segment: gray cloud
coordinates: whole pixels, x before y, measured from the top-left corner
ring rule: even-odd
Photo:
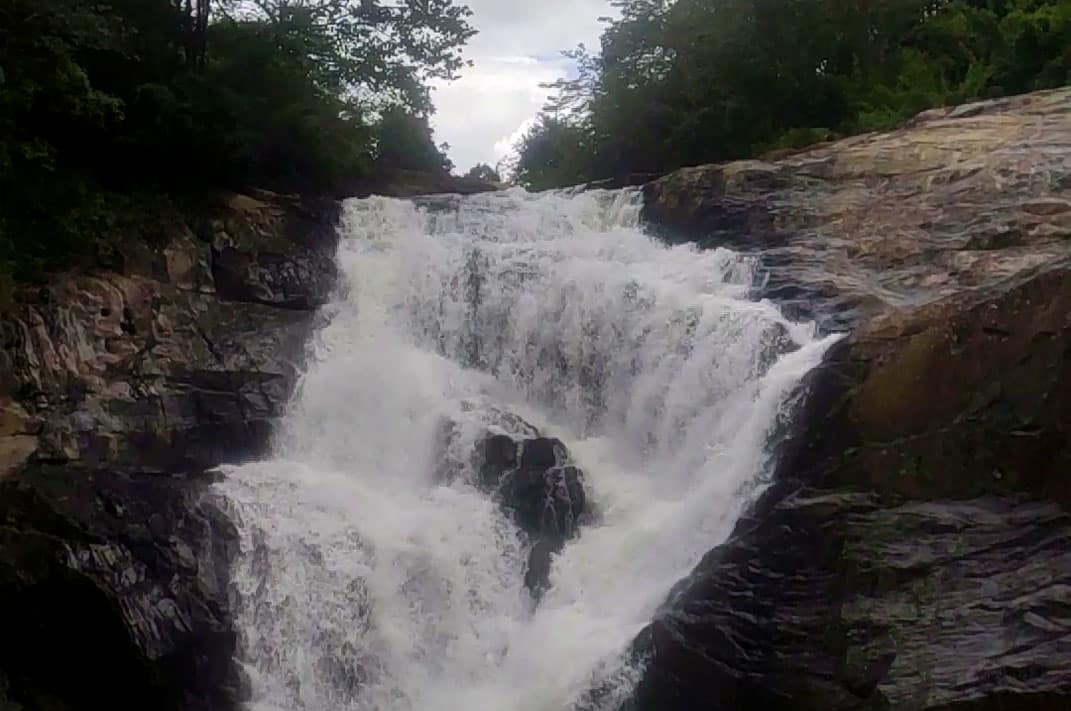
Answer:
[[[581,42],[595,48],[602,27],[597,18],[610,12],[607,0],[467,0],[474,14],[470,21],[480,32],[466,47],[466,56],[474,62],[456,82],[436,85],[433,97],[437,110],[433,123],[437,140],[450,143],[450,156],[461,172],[478,162],[494,164],[505,155],[512,140],[516,138],[544,103],[547,93],[538,85],[566,75],[572,70],[571,63],[560,57],[559,52]]]

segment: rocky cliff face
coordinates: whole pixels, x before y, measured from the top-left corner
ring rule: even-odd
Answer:
[[[711,553],[672,597],[636,647],[650,662],[636,701],[637,708],[918,709],[1071,709],[1071,561],[1068,557],[1071,454],[1071,89],[927,112],[897,132],[861,136],[775,159],[685,169],[647,186],[647,218],[668,236],[762,252],[771,277],[758,289],[787,308],[849,334],[814,378],[809,410],[785,451],[777,481],[727,544]]]
[[[194,220],[173,225],[168,243],[155,249],[135,244],[122,247],[114,269],[56,277],[47,287],[19,294],[15,308],[0,319],[0,604],[0,707],[32,709],[118,708],[189,709],[228,708],[241,691],[231,658],[234,642],[227,611],[227,570],[236,545],[234,529],[206,494],[205,468],[261,453],[294,385],[316,311],[333,289],[336,204],[302,201],[266,194],[228,196]]]

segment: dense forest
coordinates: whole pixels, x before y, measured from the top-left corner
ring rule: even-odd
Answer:
[[[834,137],[890,127],[926,108],[1065,85],[1071,77],[1071,0],[613,0],[620,14],[605,27],[599,55],[580,48],[570,54],[580,67],[577,77],[555,83],[553,99],[518,146],[515,176],[519,183],[536,190],[601,179],[661,173],[681,166],[751,156],[779,148],[793,148]]]
[[[251,187],[342,193],[355,182],[389,168],[448,171],[450,162],[431,140],[429,78],[451,78],[464,64],[460,49],[472,33],[468,8],[447,0],[0,0],[0,293],[12,279],[34,279],[55,265],[90,256],[118,234],[151,230],[164,204],[193,200],[213,189]]]

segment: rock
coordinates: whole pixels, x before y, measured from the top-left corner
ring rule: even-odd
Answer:
[[[686,169],[648,185],[646,215],[668,237],[759,252],[770,277],[756,289],[792,314],[848,334],[806,382],[810,393],[802,418],[782,446],[776,481],[725,545],[712,551],[671,597],[634,650],[649,663],[631,707],[638,709],[904,709],[924,711],[1071,708],[1071,668],[1063,651],[1069,643],[1068,542],[1071,487],[1071,214],[1071,90],[1064,89],[925,113],[899,131],[855,137],[774,159]]]
[[[478,485],[495,496],[531,542],[525,577],[526,585],[537,598],[548,585],[552,556],[562,550],[567,541],[579,535],[579,524],[588,509],[581,470],[570,463],[568,450],[560,440],[541,436],[515,437],[506,434],[489,432],[476,443],[473,465],[478,474]],[[528,433],[536,430],[526,423]]]
[[[816,317],[831,328],[846,328],[881,312],[909,311],[959,295],[1010,288],[1040,271],[1067,272],[1071,248],[1071,179],[1068,174],[1070,88],[980,103],[965,115],[949,108],[927,112],[900,130],[854,137],[808,149],[784,157],[686,168],[646,185],[644,217],[669,239],[691,238],[711,246],[722,244],[747,251],[759,251],[769,279],[762,291],[801,316]]]
[[[36,433],[40,426],[29,415],[22,406],[6,397],[0,397],[0,480],[6,475],[16,471],[36,452],[38,444]]]
[[[346,194],[364,197],[375,195],[403,198],[431,195],[466,195],[494,191],[500,189],[499,185],[478,179],[451,175],[444,172],[433,172],[406,170],[388,170],[349,187]]]
[[[24,432],[0,432],[0,461],[24,459],[27,451],[43,461],[165,472],[191,471],[258,454],[266,445],[272,421],[282,413],[304,357],[306,341],[317,319],[313,310],[322,297],[282,290],[278,299],[232,301],[233,292],[213,280],[212,247],[194,240],[185,225],[162,250],[168,267],[157,279],[136,273],[72,273],[23,298],[0,322],[4,336],[1,362],[8,365],[0,391],[33,427]],[[335,274],[333,265],[315,274],[335,245],[323,232],[330,211],[318,223],[300,214],[290,219],[289,204],[282,198],[272,207],[262,200],[231,198],[229,204],[238,213],[229,223],[246,224],[262,219],[233,242],[256,257],[256,235],[273,229],[279,231],[265,242],[289,244],[288,259],[304,265],[319,294],[329,291]],[[298,238],[295,231],[303,226],[320,231]],[[255,212],[248,203],[265,206],[263,214]]]
[[[634,708],[683,709],[707,708],[836,711],[852,709],[1064,709],[1071,700],[1071,657],[1061,651],[1071,642],[1071,517],[1057,505],[994,497],[965,501],[884,503],[872,495],[809,491],[787,496],[759,521],[749,521],[729,543],[711,552],[690,578],[675,591],[668,606],[638,639],[636,653],[650,661],[634,702]],[[1007,706],[986,706],[1006,698]]]
[[[512,512],[522,529],[537,537],[563,544],[578,533],[578,520],[585,510],[585,497],[583,487],[583,475],[576,466],[556,466],[531,468],[521,467],[507,474],[499,489],[504,505]]]
[[[482,487],[492,490],[497,489],[503,476],[517,467],[520,447],[517,441],[505,434],[488,434],[478,446],[480,450],[479,482]]]
[[[861,487],[918,498],[947,497],[967,498],[984,494],[1023,493],[1069,505],[1071,498],[1071,269],[1042,271],[1018,283],[928,305],[915,310],[886,312],[859,326],[829,364],[835,382],[821,385],[839,390],[836,402],[810,422],[806,443],[793,465],[801,476],[830,485]]]
[[[168,226],[170,237],[159,246],[123,244],[109,261],[114,269],[68,273],[35,290],[18,292],[14,307],[0,317],[0,643],[0,707],[30,711],[117,708],[205,711],[236,708],[243,686],[232,659],[235,643],[227,598],[228,570],[237,545],[234,529],[206,494],[205,468],[261,454],[296,382],[310,334],[319,321],[315,309],[333,289],[336,203],[316,204],[260,192],[254,197],[230,196],[199,219]]]
[[[215,221],[212,235],[212,273],[217,290],[223,298],[234,301],[258,303],[284,308],[306,310],[317,308],[328,301],[336,280],[334,219],[330,210],[315,211],[298,203],[288,205],[260,200],[247,196],[233,196],[228,203],[228,219]]]
[[[0,705],[20,703],[26,709],[134,708],[196,711],[233,708],[239,691],[237,671],[232,661],[235,639],[227,611],[228,565],[237,551],[237,532],[206,494],[206,481],[41,466],[24,472],[18,478],[0,482],[0,639],[0,665],[8,687],[0,692]]]

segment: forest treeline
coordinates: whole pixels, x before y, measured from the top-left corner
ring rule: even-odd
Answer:
[[[531,189],[544,189],[600,179],[656,174],[684,166],[757,155],[776,148],[793,148],[843,135],[888,128],[926,108],[1059,86],[1071,79],[1071,0],[613,0],[620,16],[609,22],[601,38],[601,53],[591,54],[582,47],[571,53],[580,70],[575,78],[556,83],[552,100],[518,145],[514,178]]]
[[[473,33],[467,7],[450,0],[0,0],[0,293],[13,277],[32,280],[54,266],[107,247],[107,242],[132,231],[151,230],[163,204],[195,197],[222,187],[337,192],[384,169],[444,171],[451,167],[444,153],[431,141],[429,79],[452,77],[464,64],[460,48]]]

